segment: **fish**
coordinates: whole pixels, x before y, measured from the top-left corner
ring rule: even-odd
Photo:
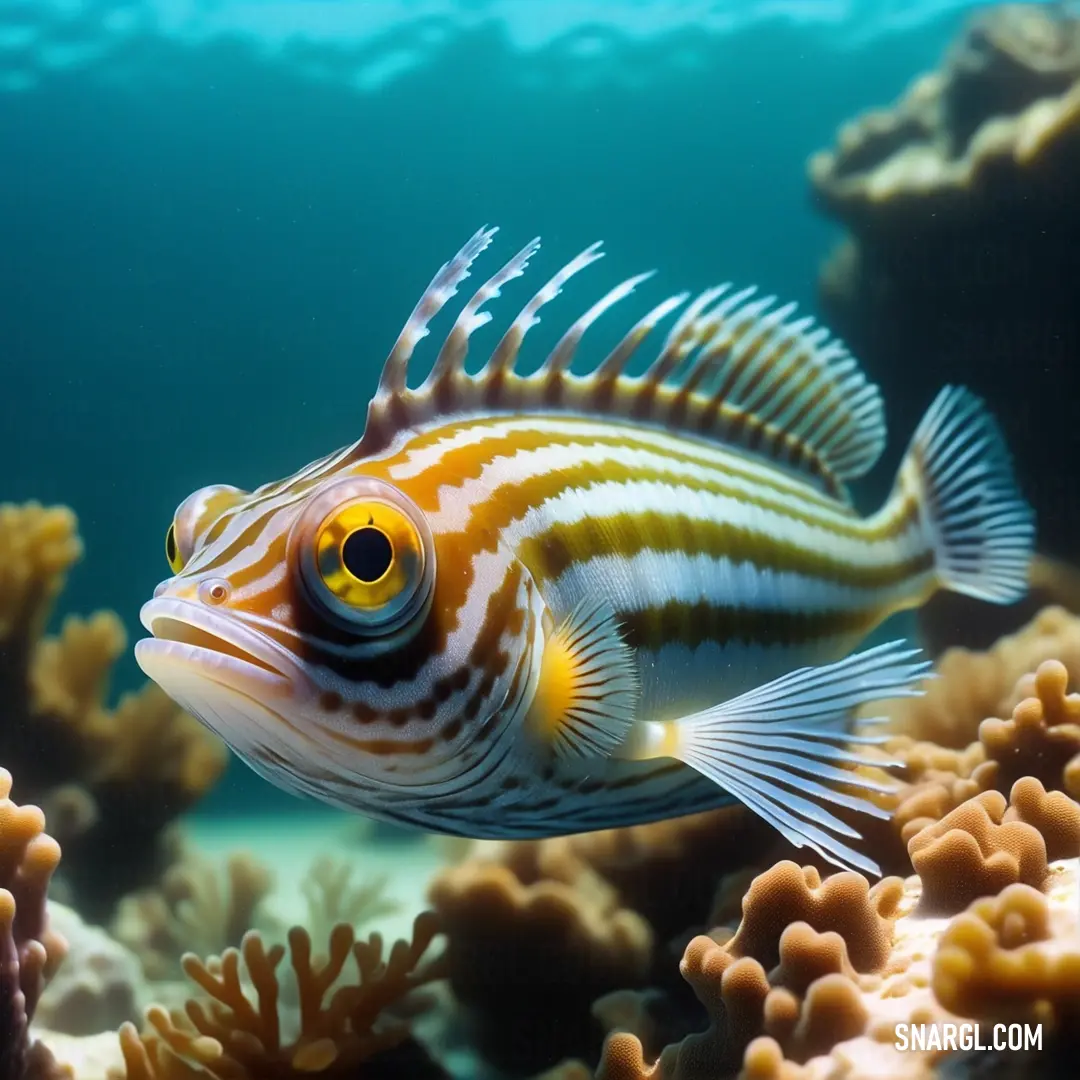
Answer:
[[[881,796],[895,785],[859,764],[886,765],[873,725],[854,731],[853,711],[874,701],[919,694],[930,665],[902,638],[856,651],[885,619],[945,589],[1003,605],[1024,596],[1035,527],[998,424],[979,397],[963,387],[943,387],[917,427],[884,505],[866,517],[857,512],[848,486],[875,466],[887,442],[883,397],[844,344],[793,305],[731,283],[666,297],[631,324],[611,351],[572,371],[589,326],[644,285],[654,271],[627,278],[570,321],[544,360],[526,375],[523,344],[543,308],[604,253],[597,242],[569,261],[527,300],[476,365],[466,359],[492,315],[487,306],[525,272],[540,248],[536,238],[511,257],[463,302],[422,378],[413,354],[497,234],[485,226],[440,268],[416,304],[384,362],[359,440],[253,491],[212,483],[181,501],[165,536],[170,573],[140,610],[148,635],[134,647],[141,669],[266,780],[295,794],[429,832],[477,838],[539,838],[660,820],[741,802],[797,847],[809,847],[834,865],[879,873],[853,822],[889,815]],[[659,345],[638,374],[630,372],[649,339]]]

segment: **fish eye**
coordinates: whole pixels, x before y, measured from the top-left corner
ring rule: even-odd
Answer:
[[[181,555],[177,543],[175,521],[169,525],[165,540],[165,551],[168,564],[174,574],[180,573],[183,568],[185,561]]]
[[[392,542],[385,532],[373,525],[366,525],[349,533],[341,547],[341,559],[344,570],[358,580],[367,584],[375,584],[388,574],[393,567],[395,555]]]
[[[351,479],[330,485],[304,509],[289,538],[297,557],[301,581],[309,598],[338,622],[359,633],[371,632],[386,633],[401,626],[429,601],[434,579],[434,551],[429,530],[421,512],[395,488],[372,479]]]

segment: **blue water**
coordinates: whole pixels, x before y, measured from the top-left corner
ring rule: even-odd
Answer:
[[[78,513],[88,552],[63,599],[63,611],[115,607],[136,636],[138,608],[166,572],[162,540],[177,502],[206,482],[253,487],[357,437],[381,360],[431,273],[482,223],[498,223],[503,254],[540,232],[546,245],[535,278],[601,237],[611,254],[544,314],[551,333],[619,278],[655,265],[662,273],[640,302],[723,280],[751,283],[813,307],[816,270],[837,235],[809,206],[805,158],[833,141],[838,124],[871,104],[888,104],[917,73],[935,65],[970,4],[777,0],[771,3],[567,2],[186,3],[152,4],[0,3],[0,499],[68,502]],[[237,768],[217,804],[286,798]],[[129,657],[117,670],[120,688],[142,678]],[[509,315],[526,285],[497,309]]]

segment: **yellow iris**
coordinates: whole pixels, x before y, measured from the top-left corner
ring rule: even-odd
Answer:
[[[393,506],[379,501],[360,501],[347,504],[323,521],[317,532],[315,543],[315,563],[324,586],[342,602],[359,611],[374,612],[392,603],[406,591],[414,589],[423,573],[424,551],[420,535],[408,516]]]
[[[165,539],[165,550],[168,563],[173,573],[178,574],[183,568],[184,564],[184,560],[179,550],[176,538],[175,522],[170,524]]]

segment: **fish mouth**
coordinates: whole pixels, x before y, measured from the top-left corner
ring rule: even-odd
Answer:
[[[293,683],[294,667],[273,644],[235,619],[209,610],[200,604],[160,597],[144,604],[140,612],[140,620],[152,636],[136,642],[135,657],[145,674],[166,689],[183,673],[211,681],[232,690],[248,694],[282,689]]]

